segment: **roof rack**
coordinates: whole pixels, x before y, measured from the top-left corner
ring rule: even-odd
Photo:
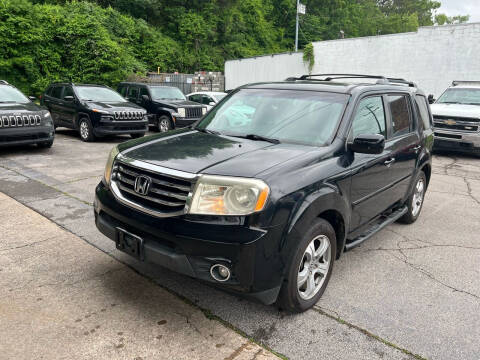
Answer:
[[[471,85],[480,85],[480,81],[471,80],[467,81],[462,81],[464,80],[457,81],[457,80],[452,82],[452,86],[456,86],[464,84],[466,85],[470,84]]]
[[[8,82],[4,80],[0,80],[0,84],[6,85],[10,85],[9,84]]]
[[[314,81],[330,81],[340,79],[378,79],[377,84],[382,84],[386,85],[390,84],[395,85],[407,85],[410,87],[418,87],[414,82],[411,82],[401,78],[390,78],[383,76],[375,75],[353,74],[310,74],[308,75],[303,75],[299,78],[291,77],[286,80],[289,81],[305,80]],[[324,79],[315,79],[312,77],[321,77]]]

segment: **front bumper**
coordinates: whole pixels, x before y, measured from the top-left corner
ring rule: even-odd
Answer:
[[[109,121],[101,120],[94,128],[94,134],[98,136],[107,135],[133,134],[138,133],[144,133],[148,131],[148,120],[144,120],[136,121],[114,121],[116,120]]]
[[[184,127],[189,126],[201,119],[202,118],[185,118],[175,117],[175,126],[176,128],[180,128]]]
[[[53,126],[37,126],[33,127],[26,127],[4,128],[0,128],[0,147],[34,144],[52,141],[54,138],[54,130]]]
[[[137,211],[118,202],[110,190],[102,182],[96,187],[95,212],[96,227],[111,240],[116,241],[119,228],[142,238],[144,243],[142,257],[144,261],[162,266],[179,273],[205,281],[236,293],[240,293],[267,304],[271,304],[276,301],[282,281],[282,267],[279,261],[279,256],[268,256],[272,234],[268,231],[249,228],[241,218],[231,218],[180,216],[165,218],[157,218]],[[228,281],[220,283],[214,280],[210,273],[211,266],[218,263],[230,267],[232,275]]]
[[[464,151],[480,151],[480,133],[471,133],[452,131],[447,131],[443,129],[434,129],[435,138],[434,147],[436,149],[444,149]]]

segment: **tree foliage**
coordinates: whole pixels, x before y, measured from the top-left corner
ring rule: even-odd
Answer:
[[[0,77],[10,81],[29,93],[39,93],[52,81],[63,80],[103,83],[113,85],[132,74],[160,70],[164,72],[174,71],[189,72],[200,70],[223,70],[224,60],[294,50],[296,0],[0,0]],[[450,17],[435,13],[441,3],[431,0],[302,0],[307,6],[307,15],[301,17],[299,41],[302,48],[313,41],[337,39],[341,30],[348,37],[353,37],[414,31],[420,26],[465,22],[469,18],[465,16]]]

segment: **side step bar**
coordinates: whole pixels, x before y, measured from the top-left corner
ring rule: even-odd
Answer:
[[[393,223],[402,217],[402,216],[408,212],[408,208],[409,207],[405,206],[393,212],[388,216],[384,217],[383,221],[376,224],[364,234],[361,235],[355,239],[351,242],[346,244],[345,251],[348,251],[361,244],[367,240],[381,230],[387,226]]]

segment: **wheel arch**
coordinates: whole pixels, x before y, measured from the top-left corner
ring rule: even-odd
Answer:
[[[79,123],[81,119],[85,118],[89,120],[93,128],[93,125],[91,119],[91,118],[88,113],[83,112],[79,112],[77,115],[75,122],[75,129],[78,129],[79,127]]]

